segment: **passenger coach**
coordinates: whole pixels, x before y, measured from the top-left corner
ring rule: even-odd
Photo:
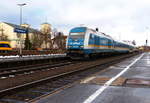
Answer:
[[[0,41],[0,53],[4,53],[12,51],[12,49],[9,42],[5,41]]]

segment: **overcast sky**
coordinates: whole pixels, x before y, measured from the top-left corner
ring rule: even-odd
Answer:
[[[126,40],[135,40],[138,46],[139,45],[144,45],[145,43],[146,38],[149,37],[149,42],[150,40],[150,0],[3,0],[0,4],[0,21],[3,22],[8,22],[16,24],[19,24],[19,7],[16,5],[19,3],[26,3],[27,5],[23,7],[23,23],[27,23],[29,24],[34,28],[40,28],[40,24],[47,21],[51,24],[52,24],[53,28],[57,28],[58,30],[62,31],[67,35],[70,29],[81,24],[83,24],[88,27],[95,29],[97,27],[98,27],[100,31],[105,33],[117,39]]]

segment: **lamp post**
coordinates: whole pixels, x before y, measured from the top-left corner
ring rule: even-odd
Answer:
[[[24,3],[21,3],[23,4],[17,4],[20,8],[20,27],[22,24],[22,7],[28,4]],[[21,37],[20,35],[20,52],[19,50],[20,54],[20,57],[22,57],[22,45],[21,40],[22,42]]]
[[[21,3],[23,4],[18,4],[18,5],[20,8],[20,27],[22,23],[22,7],[28,4],[24,3]]]
[[[146,27],[146,51],[148,51],[148,31],[149,27]]]

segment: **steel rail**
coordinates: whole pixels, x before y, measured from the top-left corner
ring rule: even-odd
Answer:
[[[25,72],[35,71],[39,70],[50,69],[55,67],[59,67],[62,66],[77,63],[75,62],[63,61],[65,62],[50,64],[46,63],[46,64],[32,65],[27,66],[23,66],[16,68],[14,68],[3,70],[4,71],[0,73],[0,77],[12,75],[21,74]]]
[[[2,96],[10,92],[15,91],[21,88],[24,88],[29,86],[34,85],[38,83],[42,82],[55,78],[59,77],[73,73],[89,69],[99,66],[108,65],[106,66],[111,65],[117,63],[126,58],[136,55],[137,54],[132,54],[128,55],[120,56],[112,58],[109,60],[109,59],[102,63],[99,63],[87,66],[88,67],[76,69],[71,71],[63,72],[63,73],[52,76],[42,79],[38,80],[28,83],[20,85],[10,88],[2,90],[0,90],[0,94],[2,94]]]

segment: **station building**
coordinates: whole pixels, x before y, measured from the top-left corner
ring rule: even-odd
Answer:
[[[38,34],[39,40],[36,41],[38,41],[43,38],[45,37],[44,32],[51,32],[51,25],[47,23],[43,23],[41,26],[41,29],[39,30],[31,28],[30,25],[26,24],[22,24],[21,26],[19,25],[14,24],[5,22],[0,22],[0,40],[3,41],[10,41],[10,44],[13,49],[17,49],[20,48],[20,44],[21,45],[22,45],[21,47],[23,48],[24,48],[24,44],[26,36],[26,34],[21,34],[14,32],[15,27],[16,28],[25,27],[23,28],[28,28],[28,32],[29,38],[31,42],[35,39],[35,35],[37,36]],[[37,48],[45,48],[47,44],[44,41],[39,45],[36,46],[41,46]],[[21,39],[21,43],[20,41]],[[38,44],[37,42],[36,44]]]

